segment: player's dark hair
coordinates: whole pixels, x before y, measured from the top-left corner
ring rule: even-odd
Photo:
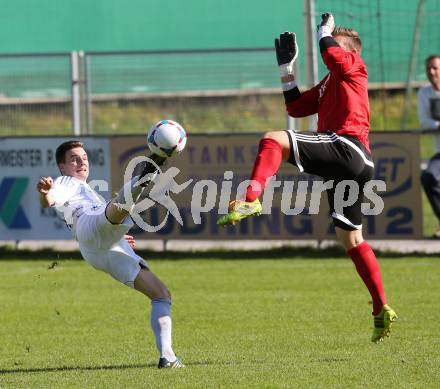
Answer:
[[[65,156],[66,152],[74,148],[78,148],[79,147],[84,148],[84,144],[82,142],[75,140],[72,140],[65,142],[58,146],[55,154],[57,166],[61,163],[65,163]]]
[[[437,55],[436,54],[428,56],[425,60],[425,66],[427,67],[429,62],[435,59],[440,59],[440,55]]]
[[[347,49],[351,50],[355,49],[356,51],[360,52],[362,48],[362,43],[360,38],[358,32],[350,28],[348,28],[340,26],[336,26],[333,32],[332,33],[333,37],[339,36],[346,37],[345,43],[347,47]]]

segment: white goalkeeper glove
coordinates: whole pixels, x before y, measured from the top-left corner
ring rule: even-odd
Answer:
[[[321,15],[322,20],[320,24],[321,25],[316,26],[318,27],[318,42],[324,37],[331,37],[333,32],[335,28],[335,23],[333,15],[330,13],[325,13]]]
[[[295,33],[289,32],[283,32],[279,37],[275,39],[275,45],[277,61],[279,66],[282,85],[284,91],[290,90],[297,86],[295,81],[294,70],[294,63],[298,55],[298,46],[296,42],[296,37]]]

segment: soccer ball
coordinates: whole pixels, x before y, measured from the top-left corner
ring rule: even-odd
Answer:
[[[185,147],[187,139],[186,132],[180,124],[171,120],[162,120],[152,126],[148,133],[148,145],[152,153],[156,154],[163,157],[170,157],[181,152]]]

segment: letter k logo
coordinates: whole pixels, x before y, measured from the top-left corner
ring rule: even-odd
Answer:
[[[22,197],[28,185],[29,178],[25,177],[4,177],[0,185],[0,218],[7,227],[11,229],[30,229],[31,226],[20,203]]]

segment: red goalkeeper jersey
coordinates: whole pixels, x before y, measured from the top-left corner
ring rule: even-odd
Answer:
[[[302,93],[294,101],[286,102],[286,108],[289,115],[293,117],[303,117],[318,113],[318,132],[332,131],[339,135],[347,135],[355,137],[370,151],[368,138],[369,128],[368,74],[365,63],[359,55],[353,52],[347,52],[337,45],[333,45],[325,48],[321,53],[324,62],[330,72],[315,87]]]

